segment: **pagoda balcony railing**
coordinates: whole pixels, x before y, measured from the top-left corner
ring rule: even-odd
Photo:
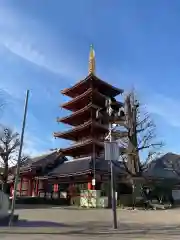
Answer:
[[[92,122],[94,122],[95,124],[95,122],[101,126],[101,125],[106,128],[108,128],[108,124],[103,124],[102,121],[98,120],[100,121],[97,121],[92,119],[88,119],[88,121],[86,121],[81,124],[77,126],[74,126],[67,131],[71,131],[69,132],[73,131],[77,131],[75,130],[80,129],[88,125]]]
[[[71,142],[71,146],[76,146],[77,145],[78,146],[80,144],[84,144],[90,141],[91,140],[93,139],[91,138],[87,138],[89,139],[85,138],[87,139],[77,141],[72,143]],[[99,142],[102,143],[103,143],[103,137],[101,141],[99,138]]]
[[[86,139],[82,140],[84,139],[74,142],[72,142],[71,145],[74,146],[85,143],[91,140],[91,138],[87,139],[86,137]]]

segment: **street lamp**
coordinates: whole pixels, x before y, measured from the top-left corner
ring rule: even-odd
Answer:
[[[113,118],[119,118],[124,114],[122,107],[119,108],[117,102],[114,100],[113,102],[111,99],[107,99],[106,102],[106,107],[101,109],[98,109],[96,113],[96,117],[99,118],[101,114],[101,111],[106,110],[107,114],[108,114],[109,122],[108,134],[105,139],[105,160],[109,160],[110,162],[110,166],[111,186],[111,198],[113,218],[113,228],[116,229],[117,229],[117,219],[116,202],[114,178],[114,167],[113,162],[114,160],[118,160],[119,156],[119,147],[117,142],[115,141],[113,141],[113,135],[112,133],[118,125],[114,120],[113,122]]]

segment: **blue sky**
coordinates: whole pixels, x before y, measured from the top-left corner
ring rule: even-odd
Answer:
[[[65,141],[53,139],[52,135],[54,131],[62,130],[68,127],[56,124],[56,117],[66,114],[58,106],[67,99],[59,94],[60,90],[73,84],[87,75],[89,47],[92,42],[95,46],[97,75],[101,78],[127,91],[133,87],[137,89],[140,99],[147,107],[157,125],[158,136],[166,142],[166,151],[180,152],[179,136],[180,132],[180,115],[179,106],[180,100],[179,91],[180,83],[179,79],[180,73],[180,30],[179,26],[180,20],[180,1],[160,0],[70,0],[33,0],[29,1],[19,0],[0,0],[0,87],[3,91],[1,94],[6,102],[6,106],[1,114],[1,122],[20,131],[23,112],[23,107],[26,88],[30,89],[29,107],[25,137],[25,150],[30,154],[35,155],[55,147],[62,147],[66,145]]]

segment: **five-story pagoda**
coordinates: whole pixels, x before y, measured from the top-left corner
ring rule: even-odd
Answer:
[[[106,109],[106,100],[110,98],[114,98],[123,92],[123,90],[117,88],[103,81],[96,76],[95,69],[95,53],[92,45],[91,48],[89,58],[89,63],[88,76],[84,79],[75,84],[73,87],[67,88],[61,91],[61,93],[73,99],[61,105],[61,107],[68,110],[72,112],[69,116],[57,119],[57,121],[66,124],[73,126],[71,129],[63,132],[55,132],[54,135],[55,138],[60,138],[70,140],[74,142],[66,148],[61,149],[61,152],[66,156],[73,157],[74,161],[76,161],[83,158],[90,157],[95,167],[95,162],[98,157],[104,153],[104,138],[108,131],[108,119],[106,110],[102,115],[103,116],[97,118],[97,109]]]

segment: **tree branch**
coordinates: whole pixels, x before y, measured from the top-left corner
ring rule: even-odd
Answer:
[[[150,161],[156,154],[158,149],[162,148],[163,144],[162,142],[156,140],[156,127],[154,123],[151,119],[149,114],[146,112],[143,113],[142,109],[142,105],[137,100],[134,92],[132,92],[126,96],[125,103],[125,112],[126,120],[128,128],[128,137],[120,140],[119,142],[121,146],[126,146],[127,150],[127,161],[124,161],[124,158],[122,158],[126,171],[133,176],[137,174],[138,175],[142,173],[144,165],[140,160],[140,153],[145,150],[147,151],[147,155],[145,163]],[[137,172],[135,174],[131,172],[131,167],[135,167]]]

